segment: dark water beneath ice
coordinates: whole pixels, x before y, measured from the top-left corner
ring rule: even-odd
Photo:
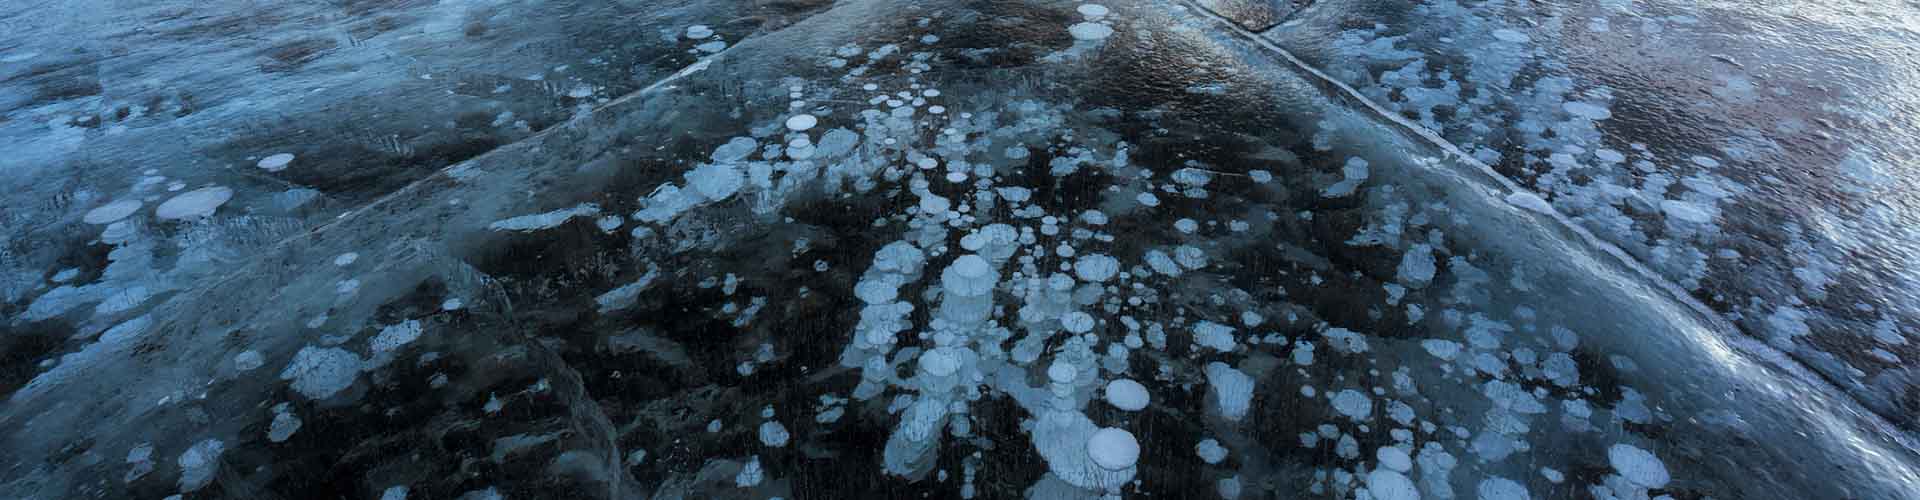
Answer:
[[[1907,498],[1920,489],[1913,424],[1914,192],[1912,5],[1322,1],[1074,2],[399,2],[45,3],[0,11],[0,134],[7,142],[0,295],[0,491],[13,498],[1079,498],[1149,496],[1188,498]]]

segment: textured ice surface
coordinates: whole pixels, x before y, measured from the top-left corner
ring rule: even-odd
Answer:
[[[86,1],[5,7],[0,22],[0,127],[9,194],[0,198],[0,350],[17,362],[0,371],[0,496],[11,498],[548,498],[927,498],[1326,497],[1349,498],[1900,498],[1919,483],[1906,413],[1912,303],[1899,142],[1875,142],[1912,103],[1856,76],[1903,82],[1893,73],[1834,71],[1811,50],[1858,35],[1815,22],[1757,41],[1715,33],[1794,16],[1668,3],[1264,1],[963,3],[890,1],[743,3],[673,1],[508,4],[412,2],[101,5]],[[1892,42],[1853,45],[1882,57],[1908,35],[1880,29]],[[1825,20],[1861,18],[1814,4]]]

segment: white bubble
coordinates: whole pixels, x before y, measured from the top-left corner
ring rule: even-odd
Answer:
[[[788,129],[796,131],[805,131],[815,127],[818,123],[818,119],[814,116],[810,114],[798,114],[786,120],[785,125]]]

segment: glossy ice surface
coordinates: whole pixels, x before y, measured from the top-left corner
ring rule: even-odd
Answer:
[[[28,0],[0,8],[0,498],[1442,498],[1920,498],[1920,371],[1920,233],[1920,35],[1912,2],[1204,0],[990,1],[399,0],[135,2]]]

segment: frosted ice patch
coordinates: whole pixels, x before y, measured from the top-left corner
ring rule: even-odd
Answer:
[[[1606,163],[1618,163],[1622,162],[1626,159],[1625,155],[1617,151],[1605,148],[1594,151],[1596,157]]]
[[[103,242],[110,244],[117,244],[131,241],[136,234],[136,228],[126,220],[109,224],[102,232],[100,237]]]
[[[1224,500],[1237,500],[1242,493],[1243,487],[1239,475],[1220,479],[1216,483],[1216,493]]]
[[[1412,466],[1411,458],[1407,452],[1399,448],[1390,446],[1380,447],[1376,452],[1376,458],[1381,466],[1394,471],[1404,473],[1409,471]]]
[[[136,199],[123,199],[106,204],[88,211],[83,217],[83,222],[96,225],[103,225],[119,221],[126,218],[136,212],[144,204]]]
[[[263,158],[256,163],[257,167],[270,172],[278,172],[286,169],[295,158],[294,154],[286,153],[278,153]]]
[[[1376,469],[1368,474],[1366,478],[1367,487],[1373,498],[1377,500],[1417,500],[1422,497],[1412,481],[1403,474],[1397,471],[1382,469]]]
[[[1245,417],[1250,409],[1250,404],[1255,383],[1251,377],[1224,363],[1216,361],[1205,366],[1205,374],[1213,393],[1218,401],[1223,417],[1231,421],[1239,421]]]
[[[514,217],[493,222],[489,225],[489,229],[496,231],[532,231],[556,227],[574,217],[591,217],[599,214],[600,209],[596,204],[586,203],[574,207],[537,214]]]
[[[233,197],[233,189],[221,186],[215,186],[189,191],[178,195],[160,204],[155,211],[156,217],[162,220],[178,220],[204,217],[212,215],[218,208],[228,202]]]
[[[1077,377],[1077,368],[1070,363],[1063,361],[1056,361],[1047,369],[1047,374],[1050,381],[1057,384],[1071,384]]]
[[[1505,196],[1505,201],[1509,204],[1521,208],[1544,214],[1549,214],[1553,213],[1552,207],[1542,198],[1532,193],[1524,192],[1515,192]]]
[[[343,349],[308,346],[297,352],[293,360],[280,375],[281,380],[290,380],[293,389],[312,399],[326,399],[353,385],[364,362],[357,355]]]
[[[194,444],[182,453],[177,460],[181,473],[178,483],[180,491],[189,493],[199,490],[211,482],[220,464],[219,459],[224,451],[224,443],[216,439],[207,439]]]
[[[744,160],[757,150],[758,143],[755,139],[748,137],[734,137],[724,144],[716,148],[711,154],[712,160],[717,163],[730,163]]]
[[[775,421],[768,421],[761,424],[758,430],[758,434],[762,444],[769,447],[782,447],[786,445],[790,438],[790,433],[783,425]]]
[[[1422,347],[1430,354],[1439,359],[1450,361],[1454,359],[1460,352],[1462,347],[1459,343],[1451,341],[1439,339],[1428,339],[1421,342]]]
[[[595,226],[605,233],[611,233],[619,229],[624,224],[625,219],[618,215],[608,215],[600,218],[595,221]]]
[[[921,355],[919,359],[919,365],[922,371],[930,375],[941,377],[949,376],[955,373],[960,367],[961,361],[950,348],[936,348]]]
[[[1331,198],[1345,197],[1354,193],[1370,176],[1369,163],[1362,158],[1352,157],[1347,160],[1342,169],[1344,178],[1323,190],[1323,196]]]
[[[1085,281],[1099,283],[1110,279],[1119,271],[1119,263],[1117,259],[1106,255],[1093,254],[1080,257],[1075,261],[1073,270],[1076,276]]]
[[[1650,452],[1631,445],[1622,443],[1611,446],[1608,451],[1608,463],[1624,477],[1633,483],[1650,489],[1663,487],[1672,479],[1663,462]]]
[[[1104,397],[1107,402],[1116,408],[1127,411],[1138,411],[1144,409],[1149,403],[1150,397],[1146,388],[1138,382],[1130,379],[1116,379],[1106,385]]]
[[[277,412],[269,427],[268,438],[271,442],[277,443],[286,441],[302,427],[303,423],[299,418],[290,412]]]
[[[1509,479],[1498,477],[1489,477],[1481,482],[1477,488],[1479,500],[1530,500],[1530,495],[1522,485]]]
[[[870,304],[883,304],[893,302],[898,296],[897,284],[885,279],[875,279],[873,280],[863,280],[856,283],[854,288],[855,296],[864,302]]]
[[[1234,350],[1237,344],[1233,334],[1234,330],[1230,327],[1209,321],[1200,321],[1193,327],[1195,344],[1223,352],[1230,352]]]
[[[1094,432],[1087,442],[1087,452],[1095,464],[1104,469],[1116,471],[1126,469],[1135,465],[1140,457],[1140,446],[1135,437],[1128,431],[1109,427]]]
[[[1146,261],[1151,269],[1158,273],[1170,276],[1180,276],[1183,272],[1180,266],[1170,257],[1158,250],[1149,250],[1145,256]]]
[[[360,255],[355,252],[346,252],[335,257],[332,262],[335,266],[344,267],[352,264],[357,261]]]
[[[1172,259],[1182,267],[1191,270],[1196,270],[1205,267],[1208,262],[1205,252],[1197,247],[1183,245],[1176,248]]]
[[[950,293],[964,297],[977,297],[991,292],[999,279],[987,260],[976,254],[969,254],[958,257],[942,274],[942,283]]]
[[[128,311],[144,303],[153,296],[146,286],[134,285],[109,296],[96,306],[95,313],[99,315],[108,315]]]
[[[1435,259],[1432,254],[1432,246],[1425,244],[1416,244],[1404,255],[1397,270],[1400,280],[1414,288],[1420,288],[1432,281],[1437,271]]]
[[[599,206],[595,204],[579,204],[581,205],[552,212],[538,213],[494,221],[487,226],[494,231],[540,231],[540,229],[552,229],[560,225],[573,217],[592,217],[599,214]]]
[[[686,28],[684,32],[684,36],[689,39],[698,40],[705,39],[713,36],[714,32],[711,28],[705,25],[693,25]]]
[[[1507,42],[1516,43],[1523,43],[1529,41],[1530,37],[1524,33],[1511,29],[1502,28],[1493,30],[1492,34],[1496,39]]]
[[[248,350],[237,354],[233,359],[235,369],[242,372],[256,369],[264,365],[264,357],[260,352],[253,350]]]
[[[1195,448],[1196,453],[1206,464],[1217,464],[1223,461],[1228,456],[1229,451],[1221,445],[1216,439],[1209,438],[1199,442]]]
[[[1093,317],[1083,312],[1076,311],[1068,313],[1063,316],[1061,321],[1063,326],[1067,331],[1077,334],[1086,333],[1092,330],[1095,325],[1095,321]]]
[[[744,174],[736,167],[730,164],[705,164],[696,168],[685,176],[691,187],[709,200],[723,200],[735,194],[745,183]]]
[[[1699,204],[1676,200],[1661,200],[1660,207],[1663,213],[1670,218],[1697,224],[1709,224],[1715,219],[1710,209]]]
[[[735,485],[742,488],[750,488],[759,485],[764,478],[764,471],[757,456],[749,460],[735,477]]]
[[[370,341],[370,347],[375,354],[396,350],[416,340],[422,335],[423,329],[419,320],[409,320],[404,322],[386,327]]]
[[[1335,394],[1332,398],[1333,408],[1339,413],[1356,421],[1365,421],[1371,418],[1372,402],[1368,396],[1358,391],[1347,389]]]
[[[1606,107],[1589,103],[1574,101],[1570,101],[1562,105],[1563,110],[1574,116],[1580,117],[1597,121],[1607,119],[1611,117],[1611,113]]]

